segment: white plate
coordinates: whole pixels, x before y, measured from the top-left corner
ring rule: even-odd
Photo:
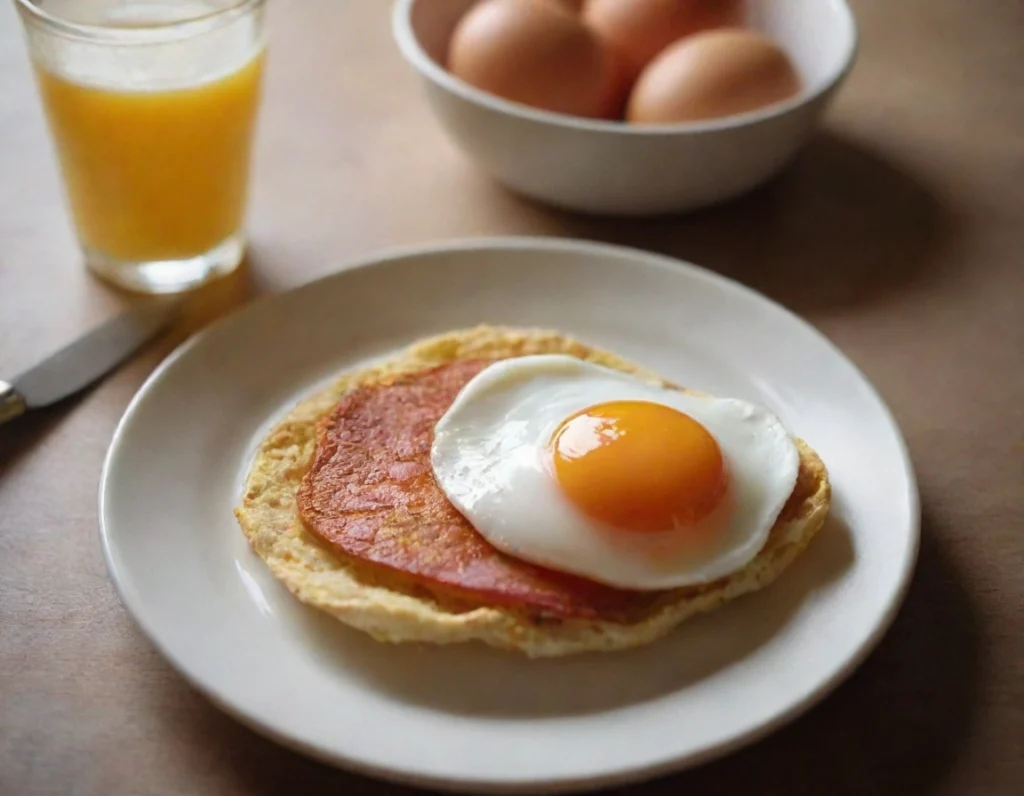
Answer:
[[[474,240],[406,251],[367,262],[252,306],[187,342],[153,374],[130,405],[113,439],[102,478],[99,516],[108,565],[124,603],[156,646],[185,677],[232,715],[282,743],[324,760],[375,775],[439,787],[482,790],[573,789],[636,779],[701,762],[753,740],[797,715],[837,685],[870,650],[893,618],[913,568],[918,540],[918,499],[911,466],[900,433],[883,403],[856,368],[813,328],[754,292],[702,269],[632,250],[552,239]],[[250,551],[232,515],[252,450],[269,425],[310,389],[339,371],[387,354],[420,337],[481,322],[554,327],[653,367],[674,381],[715,393],[762,401],[821,453],[835,485],[832,518],[804,556],[771,587],[683,625],[670,638],[633,652],[534,662],[476,645],[444,648],[380,645],[295,601]]]

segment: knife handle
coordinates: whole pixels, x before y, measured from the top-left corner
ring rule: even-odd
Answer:
[[[21,395],[9,384],[0,379],[0,425],[16,418],[23,414],[27,411],[27,406]]]

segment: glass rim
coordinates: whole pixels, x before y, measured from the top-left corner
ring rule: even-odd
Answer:
[[[265,4],[267,0],[237,0],[229,5],[190,17],[174,20],[159,21],[130,27],[79,22],[61,16],[41,8],[38,0],[14,0],[25,22],[37,24],[65,37],[99,43],[140,44],[189,38],[213,30]]]

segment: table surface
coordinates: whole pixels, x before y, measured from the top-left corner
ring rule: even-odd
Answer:
[[[179,325],[90,392],[0,431],[0,794],[376,794],[404,792],[308,761],[241,728],[186,685],[145,640],[122,608],[105,571],[97,538],[96,493],[102,458],[118,418],[146,375],[184,336],[258,294],[289,288],[380,247],[455,236],[519,233],[583,237],[641,246],[700,263],[751,285],[808,318],[849,354],[881,391],[905,431],[919,476],[924,509],[920,563],[903,610],[879,648],[849,681],[813,711],[765,741],[720,761],[629,792],[728,794],[1009,794],[1024,780],[1024,372],[1024,263],[1024,5],[1017,0],[863,0],[853,3],[863,29],[860,60],[821,132],[795,164],[771,185],[729,206],[682,218],[641,221],[596,220],[556,213],[508,195],[475,169],[443,137],[389,37],[388,4],[380,0],[275,0],[271,9],[272,50],[255,164],[251,255],[244,271],[193,296]],[[0,373],[11,375],[117,311],[127,300],[83,273],[63,208],[60,185],[11,4],[0,5]]]

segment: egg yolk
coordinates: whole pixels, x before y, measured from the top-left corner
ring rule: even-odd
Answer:
[[[645,401],[615,401],[592,406],[566,419],[552,436],[551,446],[554,474],[563,492],[578,509],[589,517],[624,531],[657,532],[693,525],[713,511],[725,493],[728,477],[718,443],[705,427],[688,415],[670,407]]]

